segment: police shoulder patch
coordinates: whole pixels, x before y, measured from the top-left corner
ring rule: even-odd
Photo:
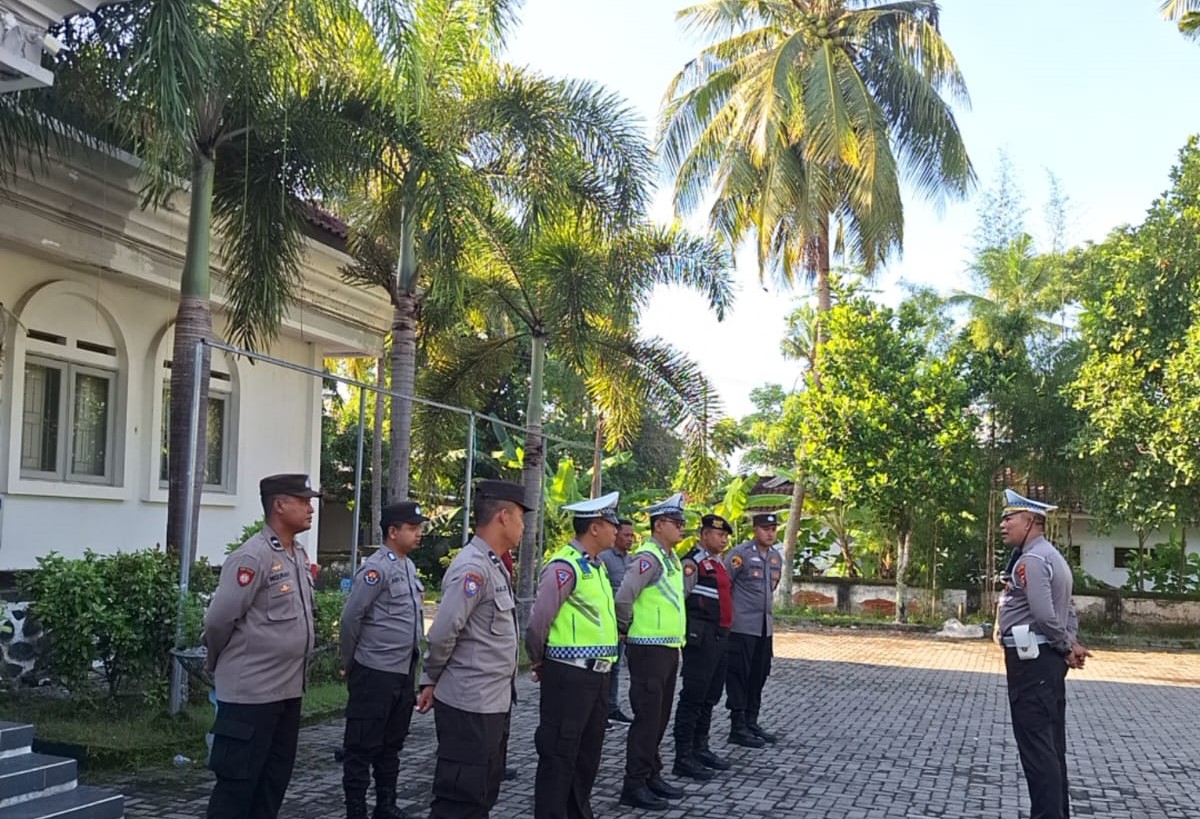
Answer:
[[[372,568],[367,571],[364,575],[364,582],[368,585],[373,586],[379,583],[381,579],[380,571]]]
[[[464,576],[463,587],[464,594],[471,599],[478,594],[484,583],[484,580],[482,576],[473,572],[469,572]]]
[[[572,580],[572,572],[563,568],[557,568],[555,577],[558,589],[560,589],[567,585]]]
[[[690,560],[683,563],[683,571],[684,575],[689,576],[695,574],[696,570],[696,564]]]
[[[733,568],[740,568],[743,564],[743,558],[739,555],[734,555],[731,559],[730,563]]]
[[[239,585],[244,587],[250,584],[254,579],[255,575],[255,571],[248,567],[239,567],[236,578]]]
[[[649,559],[645,558],[640,558],[639,560],[638,567],[639,573],[645,573],[649,571],[652,567],[652,563]]]
[[[1015,571],[1016,579],[1021,588],[1025,588],[1027,584],[1027,578],[1026,567],[1024,563],[1019,562],[1016,567]]]

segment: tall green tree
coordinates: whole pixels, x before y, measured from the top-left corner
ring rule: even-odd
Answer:
[[[542,428],[545,403],[545,368],[548,354],[579,377],[593,405],[604,414],[606,432],[611,449],[626,441],[642,424],[643,404],[652,403],[671,425],[687,427],[683,461],[703,465],[711,426],[719,416],[713,390],[696,363],[658,338],[639,338],[638,315],[656,284],[682,285],[704,293],[717,318],[721,320],[732,303],[731,261],[727,253],[710,240],[694,237],[675,227],[663,228],[642,224],[614,231],[593,219],[562,212],[555,218],[523,223],[494,213],[490,230],[471,254],[479,293],[503,307],[508,328],[464,350],[468,366],[479,366],[486,356],[511,355],[514,345],[528,344],[529,384],[522,477],[531,509],[541,507],[544,460]],[[537,526],[527,525],[520,553],[518,600],[532,600],[535,582]],[[713,469],[698,469],[693,478],[716,480]],[[522,605],[522,623],[529,607]]]
[[[680,11],[678,16],[690,29],[717,40],[681,70],[668,89],[659,145],[675,180],[675,202],[679,211],[693,211],[710,200],[709,223],[732,247],[753,239],[761,277],[770,273],[786,287],[801,279],[815,281],[820,312],[830,309],[830,259],[839,249],[850,263],[870,273],[903,244],[902,176],[917,193],[937,199],[964,194],[975,177],[948,99],[968,103],[965,84],[955,58],[940,34],[938,5],[931,0],[887,4],[865,0],[710,0]],[[804,481],[797,481],[785,538],[785,557],[791,561],[803,498]],[[781,592],[790,594],[790,575],[785,575]]]
[[[171,369],[168,503],[166,543],[177,549],[198,523],[199,503],[186,521],[183,502],[187,484],[188,419],[196,392],[203,407],[208,389],[208,353],[204,354],[199,382],[193,372],[197,341],[212,338],[212,235],[219,236],[231,341],[252,349],[271,340],[299,287],[306,200],[337,188],[358,163],[359,141],[352,104],[357,92],[346,69],[358,58],[348,34],[362,19],[352,4],[333,0],[232,0],[218,4],[188,0],[136,0],[103,10],[71,30],[72,60],[59,93],[17,128],[12,123],[31,109],[0,115],[0,166],[12,167],[12,151],[32,147],[37,156],[53,148],[57,117],[84,130],[84,139],[111,142],[138,155],[145,173],[144,206],[158,206],[186,180],[191,201]],[[204,463],[206,429],[200,424],[196,460]],[[202,488],[203,470],[196,470],[193,488],[198,498]],[[45,130],[31,130],[31,121]]]
[[[1171,188],[1152,205],[1142,226],[1121,228],[1083,255],[1084,278],[1087,282],[1079,331],[1088,351],[1070,391],[1075,405],[1084,418],[1076,445],[1094,478],[1089,495],[1089,509],[1106,525],[1128,524],[1134,528],[1142,558],[1148,536],[1158,528],[1191,524],[1196,517],[1199,481],[1195,446],[1200,390],[1195,380],[1196,340],[1200,333],[1200,287],[1195,272],[1200,263],[1200,142],[1194,136],[1182,151],[1171,177]]]
[[[493,209],[506,210],[533,224],[547,211],[567,201],[601,219],[627,220],[639,210],[645,197],[648,161],[628,109],[616,97],[593,84],[555,80],[500,64],[496,57],[517,4],[503,0],[405,0],[402,6],[405,24],[397,28],[393,42],[381,41],[386,69],[379,85],[386,109],[378,124],[383,141],[377,172],[371,177],[355,214],[359,263],[346,273],[352,281],[385,288],[393,305],[391,381],[394,390],[389,495],[394,501],[409,496],[414,409],[405,396],[414,395],[426,309],[441,309],[448,315],[461,308],[468,262],[462,255]]]
[[[823,353],[823,377],[819,384],[799,395],[803,457],[817,497],[839,509],[869,507],[887,531],[895,547],[896,621],[906,620],[906,590],[913,538],[919,519],[942,515],[960,487],[969,487],[975,480],[969,465],[976,421],[968,409],[969,394],[953,360],[930,356],[923,339],[924,316],[909,303],[894,312],[859,296],[837,304],[826,316],[829,335]]]
[[[375,81],[379,115],[371,124],[379,143],[375,167],[353,201],[354,245],[358,263],[345,272],[348,279],[361,285],[383,287],[393,307],[389,364],[392,394],[388,498],[392,503],[409,497],[413,412],[422,303],[431,290],[453,292],[461,286],[456,276],[464,231],[472,209],[488,207],[486,187],[468,159],[473,140],[494,149],[495,137],[475,127],[481,101],[501,94],[495,58],[518,5],[510,0],[403,0],[377,17],[374,41],[379,68]]]

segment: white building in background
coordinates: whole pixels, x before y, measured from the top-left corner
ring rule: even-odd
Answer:
[[[68,556],[152,547],[163,541],[166,512],[164,449],[171,338],[186,239],[187,197],[182,193],[157,210],[139,209],[137,164],[130,158],[83,151],[36,176],[22,174],[0,190],[0,571],[28,568],[51,549]],[[215,354],[208,411],[209,450],[199,529],[199,554],[219,563],[225,545],[262,514],[256,486],[261,475],[301,471],[319,479],[322,399],[320,379],[272,365]],[[319,370],[325,357],[376,355],[391,314],[385,294],[343,284],[339,271],[348,261],[335,223],[316,217],[308,244],[300,302],[292,308],[268,354]],[[225,332],[219,244],[214,242],[214,329]],[[306,541],[316,548],[316,525]]]

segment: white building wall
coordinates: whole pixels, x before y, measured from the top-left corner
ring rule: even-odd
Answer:
[[[53,550],[76,557],[89,548],[100,552],[143,549],[161,543],[165,531],[166,491],[159,477],[164,384],[169,378],[170,341],[187,218],[175,202],[155,212],[136,208],[136,176],[110,157],[98,165],[63,164],[35,181],[23,180],[0,201],[0,476],[0,571],[36,567],[36,558]],[[213,369],[229,376],[216,387],[227,391],[227,468],[222,487],[203,492],[197,552],[218,564],[226,544],[262,514],[257,481],[266,474],[301,471],[319,479],[321,431],[321,378],[261,362],[253,364],[215,352]],[[32,477],[20,467],[26,359],[30,355],[81,361],[117,371],[110,442],[111,476],[99,483]],[[389,314],[385,298],[342,284],[338,268],[349,261],[345,255],[314,242],[310,244],[301,303],[292,310],[267,354],[319,370],[325,356],[375,353]],[[214,329],[225,331],[220,267],[214,269]],[[74,346],[77,340],[115,350],[115,355],[93,355]],[[65,345],[29,337],[30,329],[66,339]],[[315,550],[317,524],[305,540]]]

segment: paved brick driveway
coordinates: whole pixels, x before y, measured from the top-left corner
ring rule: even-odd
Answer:
[[[670,818],[805,817],[836,819],[955,817],[985,818],[1027,816],[1028,804],[1009,727],[1001,655],[989,642],[944,642],[927,638],[827,631],[778,634],[774,672],[767,689],[762,722],[784,734],[780,744],[766,751],[723,747],[723,729],[713,747],[735,760],[735,768],[711,783],[687,784],[688,796],[661,816]],[[1162,819],[1200,816],[1200,653],[1099,652],[1083,673],[1073,672],[1068,682],[1073,814],[1117,819]],[[341,722],[304,729],[296,773],[281,815],[287,819],[335,819],[342,814],[340,767],[332,761],[332,750],[341,743]],[[129,819],[192,819],[203,815],[211,780],[204,770],[172,771],[117,783],[126,794]],[[510,749],[510,763],[520,770],[519,780],[505,783],[494,819],[531,817],[535,755],[532,738],[536,722],[536,686],[523,680]],[[401,804],[417,816],[425,816],[432,772],[432,718],[417,716],[402,762]],[[605,759],[592,802],[599,818],[643,815],[617,805],[624,755],[624,729],[614,729],[606,740]]]

